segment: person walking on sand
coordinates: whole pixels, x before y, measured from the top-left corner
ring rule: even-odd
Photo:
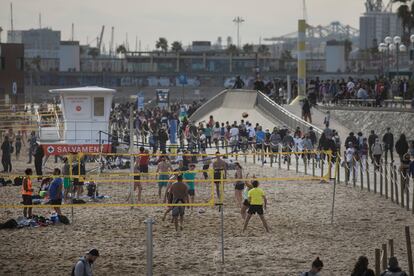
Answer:
[[[25,176],[22,183],[22,188],[21,192],[23,201],[23,205],[32,205],[32,198],[33,192],[31,176],[33,172],[31,168],[27,168],[25,171]],[[25,218],[31,218],[32,216],[32,208],[30,207],[25,207],[23,210],[23,214]]]
[[[235,192],[235,196],[236,202],[241,209],[242,206],[242,193],[244,189],[245,184],[244,183],[241,179],[243,178],[243,171],[242,167],[239,162],[236,162],[235,165],[236,170],[235,175],[235,179],[237,179],[236,183],[234,184]]]
[[[250,206],[249,207],[247,216],[244,223],[243,232],[247,229],[248,224],[251,218],[251,216],[257,213],[259,216],[261,220],[266,231],[267,232],[269,232],[269,229],[266,220],[264,216],[264,211],[267,207],[267,200],[264,192],[261,188],[257,187],[259,186],[259,182],[255,179],[252,183],[253,189],[251,189],[248,193],[248,198]]]
[[[188,187],[189,201],[189,203],[194,203],[195,201],[195,179],[196,177],[195,166],[196,168],[195,164],[190,164],[189,166],[189,170],[185,172],[184,171],[183,177],[185,181],[186,179],[186,183]],[[190,208],[193,209],[193,207]]]
[[[312,266],[310,271],[301,273],[300,276],[317,276],[321,275],[318,273],[322,270],[323,266],[324,266],[322,261],[318,257],[313,261]]]
[[[217,197],[220,199],[220,184],[222,177],[222,173],[224,173],[223,178],[225,178],[227,170],[227,163],[222,159],[221,158],[220,152],[216,152],[216,159],[213,163],[212,165],[214,170],[214,177],[216,188]]]
[[[167,186],[169,177],[169,173],[173,170],[170,163],[167,160],[165,156],[161,156],[160,161],[157,166],[157,168],[156,172],[159,173],[158,192],[159,198],[161,199],[162,192],[162,188]]]
[[[93,264],[97,259],[100,255],[99,256],[99,251],[96,249],[91,249],[91,250],[87,252],[85,256],[80,258],[74,267],[72,273],[73,276],[92,276],[93,274]]]
[[[189,202],[188,186],[183,182],[183,176],[178,174],[177,178],[177,182],[176,182],[172,185],[170,189],[170,193],[172,194],[173,202],[175,204],[184,204]],[[178,216],[180,219],[180,230],[183,230],[183,223],[185,211],[185,207],[181,206],[174,206],[172,210],[172,214],[173,220],[175,226],[175,230],[178,231]]]

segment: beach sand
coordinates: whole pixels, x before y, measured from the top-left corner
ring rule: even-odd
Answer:
[[[311,262],[319,255],[325,265],[322,275],[349,275],[358,256],[365,255],[369,258],[371,268],[374,264],[374,249],[379,247],[389,239],[394,239],[395,253],[403,268],[407,269],[404,230],[404,226],[409,225],[413,229],[414,217],[408,212],[378,195],[340,184],[337,188],[334,225],[330,224],[333,184],[316,181],[273,181],[261,183],[269,202],[265,215],[271,228],[271,234],[265,233],[259,218],[253,217],[246,233],[241,232],[243,222],[238,208],[235,203],[233,183],[226,183],[224,213],[225,264],[221,264],[220,243],[220,213],[217,207],[203,207],[206,213],[199,213],[196,207],[192,212],[186,210],[184,230],[177,234],[168,217],[166,222],[161,220],[165,207],[144,207],[131,209],[124,207],[87,208],[74,208],[74,221],[72,225],[58,225],[46,227],[0,231],[0,275],[69,275],[76,260],[90,248],[97,247],[101,255],[94,266],[94,275],[145,275],[146,257],[145,253],[146,231],[145,219],[152,216],[156,221],[153,234],[154,246],[154,275],[297,275],[302,271],[309,269]],[[124,203],[129,189],[129,184],[104,183],[99,185],[101,193],[113,196],[107,202]],[[245,172],[256,173],[258,177],[276,177],[297,176],[296,172],[242,163]],[[17,204],[20,200],[18,187],[0,187],[0,204]],[[144,196],[146,202],[158,202],[156,183],[145,185]],[[22,209],[0,209],[0,223],[20,215]],[[205,203],[210,193],[210,187],[199,184],[196,191]],[[35,209],[35,214],[50,215],[51,209]],[[62,212],[70,217],[70,208],[64,208]]]

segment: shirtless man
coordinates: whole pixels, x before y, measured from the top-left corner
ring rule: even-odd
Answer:
[[[137,188],[138,190],[138,195],[137,193],[138,201],[139,202],[141,202],[142,198],[141,199],[142,189],[142,183],[138,181],[142,180],[141,179],[141,174],[144,174],[142,179],[147,179],[148,168],[149,160],[149,154],[147,149],[146,151],[144,147],[140,147],[139,152],[140,150],[139,155],[136,159],[136,161],[134,167],[134,190],[135,192]]]
[[[183,176],[178,174],[177,178],[177,182],[176,182],[172,185],[170,189],[170,193],[172,194],[173,202],[174,204],[185,203],[189,203],[188,187],[183,181]],[[185,207],[181,206],[174,206],[172,210],[172,214],[175,227],[176,231],[178,231],[178,217],[180,217],[180,230],[183,230],[183,223]]]
[[[220,152],[216,152],[216,159],[213,163],[212,165],[214,170],[214,178],[215,180],[217,197],[220,199],[220,184],[222,176],[222,172],[224,172],[223,178],[225,178],[227,173],[227,163],[223,160],[221,159]]]
[[[156,172],[159,173],[159,180],[158,185],[159,189],[158,190],[159,197],[161,200],[162,189],[163,187],[167,187],[169,177],[169,173],[173,170],[170,163],[167,160],[165,156],[161,156],[160,161],[158,164]]]

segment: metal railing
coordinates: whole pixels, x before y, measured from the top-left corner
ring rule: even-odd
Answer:
[[[259,108],[267,113],[288,127],[289,129],[294,130],[298,127],[304,132],[308,132],[310,127],[314,127],[313,128],[318,139],[323,131],[315,126],[305,121],[274,102],[274,101],[267,96],[262,93],[263,92],[258,92],[257,103],[256,103]]]
[[[229,91],[230,90],[224,90],[209,100],[199,108],[190,116],[189,120],[192,121],[198,121],[209,114],[211,111],[218,108],[223,104],[225,96]]]

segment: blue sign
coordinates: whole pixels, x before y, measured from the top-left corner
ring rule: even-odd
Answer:
[[[179,82],[181,85],[185,85],[188,84],[187,78],[186,76],[182,74],[182,75],[179,76]]]
[[[144,97],[142,92],[141,92],[137,94],[137,109],[139,110],[143,110],[144,108]]]

